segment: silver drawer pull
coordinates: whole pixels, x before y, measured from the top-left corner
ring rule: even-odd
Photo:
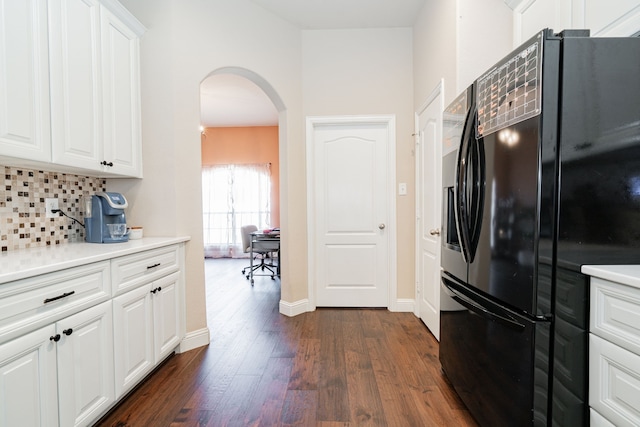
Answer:
[[[48,298],[44,300],[44,304],[46,304],[60,299],[65,298],[71,295],[75,294],[75,291],[73,291],[64,293],[63,294],[52,298]]]
[[[161,265],[161,263],[157,263],[149,266],[147,266],[147,269],[152,269]]]

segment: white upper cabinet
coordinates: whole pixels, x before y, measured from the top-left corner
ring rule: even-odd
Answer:
[[[46,4],[39,0],[0,0],[0,156],[18,157],[38,161],[49,161],[51,157],[50,144],[49,77],[48,49],[47,44],[47,17]]]
[[[116,2],[99,2],[95,0],[53,0],[49,2],[50,27],[52,130],[53,163],[95,171],[104,176],[112,175],[142,177],[139,89],[139,37],[142,32],[138,23],[137,32],[130,26],[131,18],[127,23],[117,15],[126,16],[127,12]]]
[[[49,4],[50,28],[50,40],[52,143],[53,163],[89,169],[99,169],[103,151],[102,144],[102,98],[100,76],[99,3],[95,0],[51,0]]]
[[[105,8],[101,6],[102,80],[103,84],[104,128],[104,160],[113,164],[112,171],[117,173],[134,176],[142,176],[141,149],[140,98],[139,67],[139,35],[115,15]]]
[[[142,177],[139,74],[139,39],[145,29],[117,0],[0,0],[0,161],[17,166],[37,166],[52,170],[107,177],[111,176]]]
[[[558,31],[565,29],[589,29],[592,36],[608,37],[613,36],[630,36],[640,31],[640,3],[636,0],[610,0],[606,1],[598,0],[504,0],[514,11],[514,45],[518,45],[526,40],[543,28],[548,27]]]

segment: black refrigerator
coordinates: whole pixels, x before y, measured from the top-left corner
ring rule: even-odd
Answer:
[[[483,74],[445,112],[445,136],[448,127],[460,130],[459,146],[443,157],[442,282],[443,295],[459,303],[457,309],[441,312],[440,359],[444,371],[455,390],[481,426],[588,426],[588,279],[579,272],[583,264],[636,264],[640,262],[640,38],[594,38],[585,30],[568,30],[557,34],[546,28]]]

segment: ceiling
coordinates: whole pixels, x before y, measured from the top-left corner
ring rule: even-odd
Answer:
[[[331,29],[366,28],[412,27],[415,19],[426,0],[249,0],[252,2],[296,25],[302,29]]]
[[[305,30],[324,29],[374,28],[412,27],[416,16],[427,0],[250,0],[251,2]],[[262,90],[252,82],[243,77],[227,74],[209,76],[201,85],[201,124],[207,127],[273,126],[278,124],[278,113],[274,105]]]
[[[236,127],[259,126],[274,126],[278,124],[278,113],[275,106],[265,93],[254,83],[246,78],[231,74],[217,74],[207,78],[201,83],[200,90],[201,114],[201,125],[205,127]]]

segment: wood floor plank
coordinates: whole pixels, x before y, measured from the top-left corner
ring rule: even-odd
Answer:
[[[194,410],[186,408],[180,410],[178,415],[170,425],[170,427],[206,427],[209,422],[214,415],[214,411],[197,409]]]
[[[408,367],[405,365],[400,365],[396,363],[396,358],[398,350],[391,347],[385,338],[368,338],[366,339],[382,402],[387,423],[391,426],[420,426],[425,424],[421,419],[414,400],[410,393],[408,385],[403,381],[402,370]]]
[[[363,332],[362,323],[350,321],[344,323],[344,345],[350,413],[350,419],[360,426],[387,426],[383,407],[369,353]]]
[[[363,326],[363,332],[366,338],[376,338],[385,336],[386,333],[382,324],[380,321],[380,317],[382,313],[386,312],[386,310],[370,309],[366,309],[364,310],[360,310],[357,314],[360,319]]]
[[[318,386],[320,363],[320,355],[321,339],[299,339],[298,350],[293,361],[293,366],[288,387],[289,390],[317,390]]]
[[[349,399],[347,386],[343,331],[341,323],[342,312],[334,310],[319,310],[319,323],[321,327],[319,334],[321,342],[317,417],[318,421],[350,421]]]
[[[210,352],[220,354],[217,362],[213,364],[205,381],[200,386],[197,393],[193,393],[190,398],[184,405],[184,407],[191,408],[203,407],[212,409],[217,407],[228,387],[236,381],[239,372],[244,363],[244,359],[259,334],[259,331],[245,331],[245,335],[240,335],[225,351],[219,352],[217,348],[211,347]]]
[[[304,321],[301,328],[300,334],[300,338],[307,338],[311,339],[315,338],[319,338],[319,333],[318,331],[320,327],[319,322],[319,314],[320,310],[316,310],[316,311],[304,313],[302,317]]]
[[[243,426],[279,426],[284,402],[292,366],[292,360],[283,358],[272,358],[266,368],[248,406],[247,412],[244,418],[244,422]]]
[[[236,375],[261,375],[264,371],[271,358],[277,343],[278,336],[276,332],[270,331],[260,331],[251,345],[247,350],[237,371],[236,370]]]
[[[281,422],[280,426],[287,427],[305,427],[315,425],[316,421],[317,395],[317,390],[293,390],[289,389],[286,394],[283,404]]]

